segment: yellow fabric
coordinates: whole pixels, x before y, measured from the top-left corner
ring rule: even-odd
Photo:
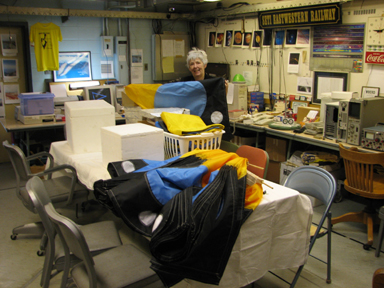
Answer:
[[[130,84],[126,86],[125,87],[125,92],[128,97],[139,106],[143,109],[150,109],[154,108],[154,104],[155,94],[157,90],[162,84]]]
[[[222,131],[225,127],[221,124],[216,124],[206,125],[202,119],[198,115],[180,114],[166,112],[162,112],[161,117],[170,133],[181,136],[186,134],[190,134],[191,132],[195,132],[196,134],[205,132],[209,132]]]
[[[220,149],[208,150],[204,150],[196,149],[192,151],[184,154],[180,157],[187,157],[193,155],[202,159],[207,159],[202,165],[206,166],[209,172],[203,177],[202,185],[204,187],[208,184],[209,178],[212,172],[219,169],[224,165],[236,167],[237,171],[238,179],[240,179],[247,176],[247,166],[248,160],[245,158],[239,156],[235,153],[229,153],[224,151]],[[263,195],[263,191],[261,183],[256,183],[251,186],[247,185],[246,189],[245,204],[245,208],[254,210],[260,203],[262,199]]]
[[[61,32],[60,27],[53,23],[37,23],[31,26],[30,35],[30,42],[34,44],[35,55],[37,67],[37,71],[55,70],[59,70],[59,41],[62,41],[62,36]]]

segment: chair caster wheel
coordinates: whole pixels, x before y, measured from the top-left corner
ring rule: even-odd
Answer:
[[[9,237],[13,240],[16,240],[17,239],[17,235],[12,235]]]
[[[329,284],[331,283],[331,280],[326,280],[326,283]]]
[[[364,250],[370,250],[371,246],[372,245],[366,244],[363,245]]]
[[[45,252],[41,250],[39,250],[38,252],[37,250],[37,255],[40,257],[45,255]]]

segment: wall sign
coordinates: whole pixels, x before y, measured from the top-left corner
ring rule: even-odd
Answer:
[[[384,52],[376,52],[366,51],[365,58],[365,63],[370,64],[380,64],[384,65]]]
[[[265,11],[259,12],[259,17],[258,15],[260,29],[266,29],[281,28],[294,27],[311,26],[329,24],[338,24],[342,23],[341,14],[341,5],[338,3],[332,3],[332,4],[309,6],[298,7],[298,8],[274,10],[270,11]]]

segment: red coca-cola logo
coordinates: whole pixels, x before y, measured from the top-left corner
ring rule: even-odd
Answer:
[[[365,61],[366,63],[375,64],[384,64],[384,52],[366,52],[366,56]]]

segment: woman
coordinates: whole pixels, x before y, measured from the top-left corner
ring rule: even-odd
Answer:
[[[215,78],[205,73],[205,68],[207,67],[208,61],[207,55],[205,51],[194,47],[188,52],[186,63],[187,61],[187,66],[189,70],[192,74],[191,76],[182,77],[180,81],[199,81],[201,80]],[[226,79],[225,83],[226,93],[228,89],[228,82]]]
[[[193,75],[181,78],[181,81],[196,81],[213,78],[214,77],[212,77],[205,73],[205,68],[207,67],[208,61],[207,55],[205,51],[194,47],[189,53],[188,52],[186,63],[187,61],[187,67],[192,74]]]

